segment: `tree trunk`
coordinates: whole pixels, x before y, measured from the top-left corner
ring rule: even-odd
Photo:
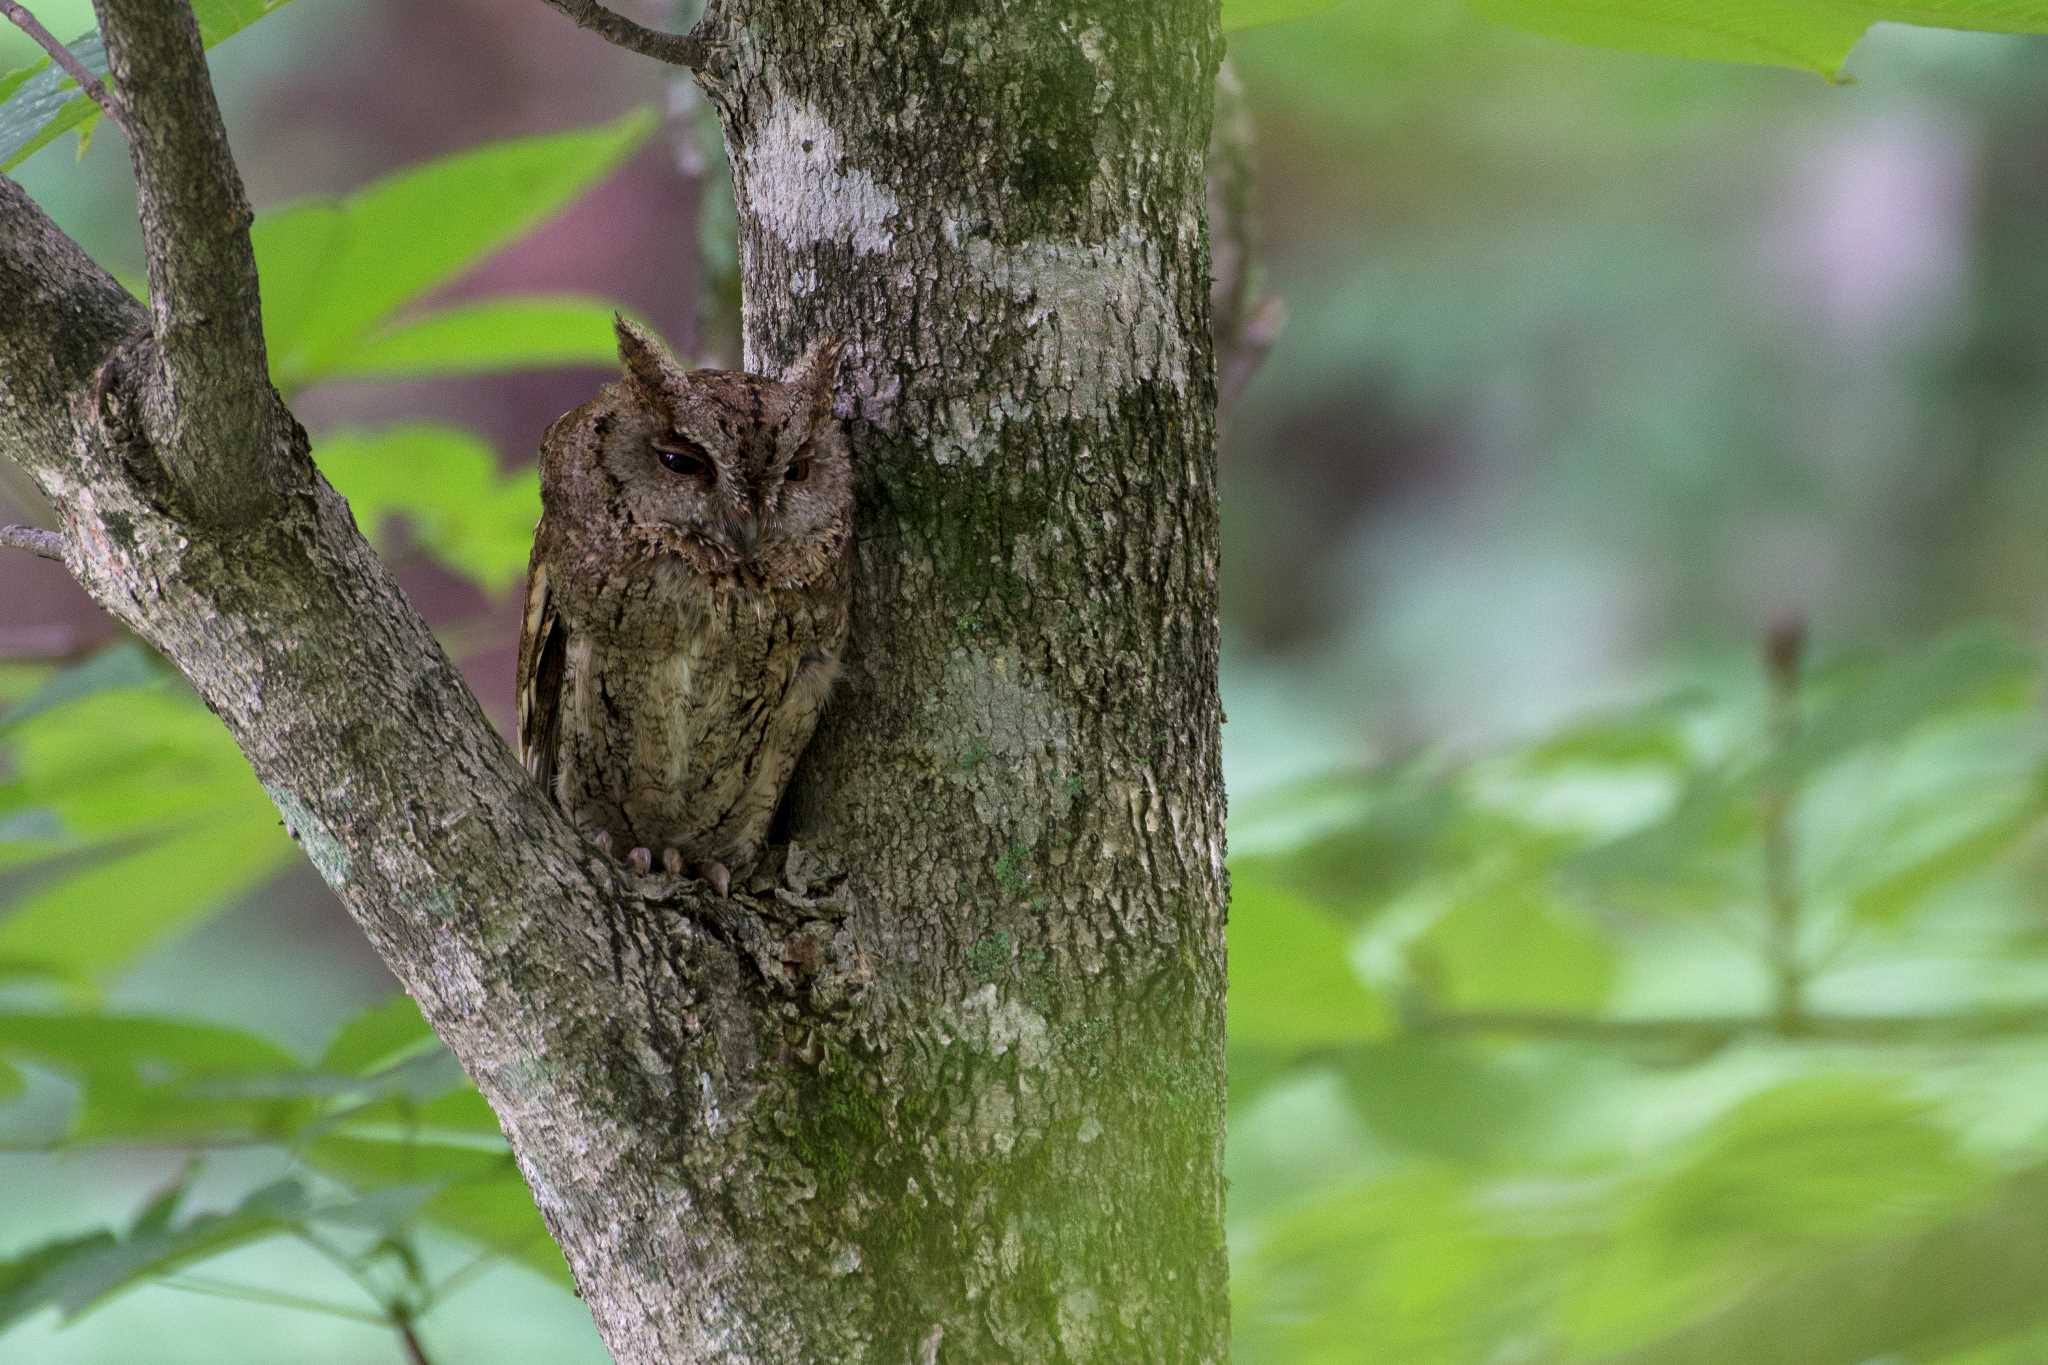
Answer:
[[[0,449],[27,465],[64,514],[68,560],[94,593],[176,661],[228,724],[310,853],[491,1101],[611,1351],[619,1362],[1221,1362],[1228,1337],[1223,1235],[1223,801],[1218,755],[1214,413],[1203,173],[1218,43],[1215,0],[719,0],[706,20],[704,81],[724,118],[739,200],[749,368],[772,371],[818,333],[846,338],[851,428],[862,473],[855,620],[848,670],[792,792],[783,889],[726,901],[621,872],[581,843],[523,778],[333,495],[305,464],[302,440],[220,386],[185,423],[154,359],[179,345],[177,288],[164,289],[152,323],[0,181]],[[205,469],[206,436],[268,432],[255,494],[218,499],[230,471]],[[101,0],[119,76],[120,28],[151,29],[136,0]],[[60,317],[91,317],[93,333],[54,351],[34,335]],[[172,127],[137,140],[138,163],[186,144]]]

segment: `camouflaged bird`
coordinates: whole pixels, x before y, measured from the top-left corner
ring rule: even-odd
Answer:
[[[792,769],[813,732],[835,676],[848,630],[853,490],[849,447],[832,410],[840,347],[830,339],[815,344],[778,380],[741,372],[684,371],[655,339],[622,318],[616,322],[623,378],[553,424],[541,444],[542,511],[530,565],[518,674],[519,748],[525,766],[584,835],[637,870],[701,876],[725,895],[731,878],[756,862]]]

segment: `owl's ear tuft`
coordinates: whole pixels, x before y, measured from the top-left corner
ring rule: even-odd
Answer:
[[[656,400],[662,391],[664,380],[674,371],[675,365],[662,343],[648,331],[619,314],[615,314],[615,329],[622,368],[627,382],[650,402]]]
[[[843,339],[835,336],[826,336],[813,341],[803,354],[784,371],[780,382],[809,394],[813,414],[819,416],[829,412],[833,405],[843,349]]]

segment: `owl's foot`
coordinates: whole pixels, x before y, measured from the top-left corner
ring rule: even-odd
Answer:
[[[710,884],[720,898],[729,898],[730,893],[731,875],[730,869],[723,863],[715,861],[696,865],[693,871],[701,879]]]
[[[663,849],[662,858],[662,863],[665,873],[672,877],[681,877],[685,871],[685,864],[680,851],[672,847]]]
[[[607,857],[611,856],[613,844],[612,835],[607,831],[601,831],[589,837],[590,841]]]
[[[645,876],[650,874],[653,860],[651,850],[645,847],[635,847],[627,855],[626,860],[639,875]]]

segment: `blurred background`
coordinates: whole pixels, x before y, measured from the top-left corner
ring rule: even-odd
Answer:
[[[2035,662],[2048,619],[2048,45],[1880,25],[1837,86],[1801,73],[1586,50],[1482,23],[1460,6],[1352,2],[1310,20],[1236,33],[1230,48],[1254,119],[1261,281],[1288,321],[1227,419],[1224,469],[1225,755],[1234,812],[1232,1230],[1241,1362],[1866,1361],[2020,1365],[2047,1357],[2048,1193],[2048,979],[2040,839],[2044,767]],[[375,1037],[391,983],[214,734],[54,566],[12,557],[0,569],[0,752],[0,964],[2,1006],[168,1016],[270,1039],[286,1066],[337,1063],[336,1029]],[[534,3],[300,0],[219,48],[214,60],[238,157],[259,213],[500,140],[596,128],[653,109],[529,230],[407,305],[415,316],[512,293],[615,300],[709,363],[736,358],[729,192],[689,92]],[[544,1254],[450,1215],[446,1182],[396,1214],[357,1220],[336,1257],[293,1237],[248,1243],[64,1328],[46,1311],[0,1326],[0,1359],[58,1363],[405,1360],[379,1300],[433,1288],[418,1329],[436,1362],[604,1359],[586,1316]],[[604,379],[601,367],[524,362],[515,373],[309,365],[292,397],[322,460],[382,541],[496,717],[507,721],[537,434]],[[307,1167],[276,1129],[164,1133],[95,1103],[90,1061],[16,1034],[13,1083],[0,1076],[0,1258],[131,1219],[170,1183],[188,1220]],[[62,138],[14,173],[106,266],[141,275],[124,145]],[[330,1152],[317,1178],[362,1192],[459,1179],[431,1163],[351,1164]],[[87,0],[39,0],[38,16],[63,36],[91,28]],[[402,1019],[391,1051],[358,1051],[367,1076],[422,1052]],[[41,515],[8,470],[0,521]],[[35,58],[18,33],[0,29],[0,71]],[[605,343],[571,327],[560,358],[588,361]],[[453,1083],[409,1077],[406,1102],[430,1105]],[[356,1298],[368,1321],[289,1302]]]

